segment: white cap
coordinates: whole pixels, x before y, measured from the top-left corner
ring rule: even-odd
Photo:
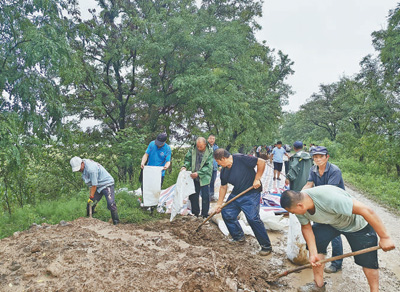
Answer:
[[[75,172],[80,170],[81,168],[82,159],[79,157],[76,156],[74,157],[70,160],[70,164],[72,168],[72,171]]]

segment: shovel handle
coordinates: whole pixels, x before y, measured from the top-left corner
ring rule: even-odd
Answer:
[[[224,203],[221,207],[221,209],[225,207],[229,204],[245,194],[252,189],[253,189],[253,186],[250,187],[236,196],[234,197],[230,200]],[[213,217],[216,213],[215,211],[209,215],[201,224],[197,227],[196,232],[200,229],[202,225],[203,225]]]
[[[352,256],[354,256],[366,253],[377,250],[381,248],[380,246],[375,246],[345,254],[318,261],[317,263],[321,263],[321,264],[334,261],[337,260]],[[305,265],[288,270],[275,276],[273,281],[277,280],[279,278],[287,275],[291,273],[299,271],[307,268],[311,268],[312,266],[311,264],[307,264]]]

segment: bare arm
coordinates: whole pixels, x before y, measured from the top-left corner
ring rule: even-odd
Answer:
[[[316,264],[316,262],[320,260],[317,249],[315,238],[315,236],[312,229],[311,223],[306,224],[308,225],[301,225],[301,228],[303,236],[307,244],[307,245],[309,252],[309,257],[310,263],[314,266],[320,266],[320,264]]]
[[[143,169],[147,160],[149,155],[146,153],[145,153],[142,158],[141,163],[141,168]]]
[[[374,210],[362,203],[354,199],[353,200],[353,214],[357,214],[363,216],[366,221],[371,225],[380,238],[379,244],[385,252],[394,249],[395,246],[390,237],[382,221],[379,217]]]
[[[257,171],[253,184],[254,189],[256,189],[260,187],[261,185],[261,180],[260,180],[263,174],[265,169],[266,161],[262,159],[258,158],[257,163]]]
[[[166,162],[165,166],[163,168],[164,170],[168,169],[170,165],[170,161]]]
[[[93,199],[94,197],[94,195],[97,189],[97,186],[91,186],[90,191],[90,199]]]
[[[303,190],[308,189],[314,187],[314,182],[312,181],[307,181],[307,182],[302,189]]]
[[[225,185],[221,186],[220,185],[219,193],[219,197],[216,206],[215,211],[216,213],[220,213],[222,208],[221,207],[223,203],[225,196],[227,192],[228,186],[228,184]]]

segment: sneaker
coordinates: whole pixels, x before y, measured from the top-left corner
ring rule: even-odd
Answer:
[[[280,181],[281,179],[282,178],[278,178],[276,179]]]
[[[325,272],[328,273],[335,273],[341,270],[341,267],[339,268],[334,265],[331,264],[330,266],[326,266],[324,269]]]
[[[318,287],[315,283],[316,282],[310,282],[303,286],[299,287],[297,291],[300,292],[322,292],[326,291],[326,281],[322,287]]]
[[[273,180],[275,181],[276,179],[274,176]]]
[[[241,244],[245,243],[245,236],[244,236],[238,240],[232,239],[234,238],[229,239],[229,242],[233,244]]]
[[[267,255],[271,254],[272,250],[272,247],[262,247],[260,251],[259,250],[258,255],[263,256],[269,256]]]

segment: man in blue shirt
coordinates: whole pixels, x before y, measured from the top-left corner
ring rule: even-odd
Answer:
[[[344,183],[340,169],[335,165],[328,162],[329,156],[327,148],[322,146],[314,146],[313,150],[309,153],[312,155],[315,165],[311,167],[309,176],[308,180],[306,184],[302,190],[308,189],[316,186],[329,185],[333,185],[338,187],[344,190],[345,188]],[[343,250],[342,241],[340,235],[332,239],[332,256],[338,256],[343,254]],[[325,272],[330,273],[336,273],[342,269],[342,264],[343,260],[333,261],[330,266],[325,268]]]
[[[289,156],[284,148],[282,148],[282,142],[280,141],[278,141],[276,146],[272,151],[272,153],[270,159],[271,163],[273,160],[274,166],[274,175],[273,180],[281,180],[280,178],[280,174],[282,170],[283,162],[283,157],[285,154],[288,158]]]
[[[166,143],[167,137],[167,133],[162,133],[157,136],[156,140],[152,141],[148,146],[146,151],[142,158],[141,163],[141,168],[143,169],[145,165],[152,166],[162,166],[163,168],[161,182],[161,188],[163,183],[165,174],[165,170],[170,166],[171,156],[171,150],[170,146]],[[143,183],[141,187],[143,193]],[[146,163],[147,160],[147,165]]]
[[[114,226],[119,223],[119,218],[115,201],[114,188],[114,180],[112,177],[102,165],[96,162],[89,159],[82,159],[79,157],[74,157],[70,160],[70,164],[73,172],[81,171],[82,175],[82,178],[87,186],[90,188],[90,192],[89,201],[87,207],[87,216],[89,216],[89,208],[92,207],[92,211],[94,211],[96,205],[104,195],[107,202],[107,207],[110,211]],[[90,202],[95,202],[94,206],[90,206]]]
[[[221,179],[221,185],[219,193],[219,198],[215,208],[215,212],[220,212],[232,238],[232,242],[245,242],[245,235],[238,221],[237,217],[242,210],[245,215],[247,220],[255,235],[255,236],[261,247],[259,255],[264,256],[269,255],[272,251],[271,243],[264,225],[259,216],[260,206],[260,201],[262,188],[260,180],[265,168],[265,160],[252,156],[240,154],[235,154],[231,155],[227,150],[220,148],[214,152],[214,157],[217,162],[222,168],[220,175]],[[230,200],[253,185],[253,189],[229,204],[225,208],[221,209],[228,187],[228,183],[232,184],[234,187],[227,200]],[[257,172],[253,169],[257,166]]]

